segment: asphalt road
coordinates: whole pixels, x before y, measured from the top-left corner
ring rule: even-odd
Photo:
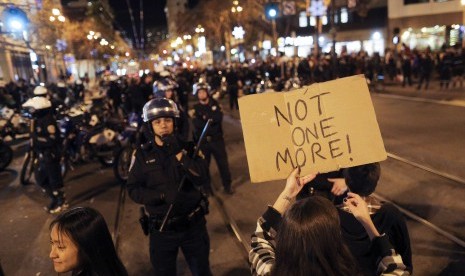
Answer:
[[[464,179],[465,148],[464,107],[451,106],[383,97],[373,94],[373,101],[387,152],[420,164]],[[284,185],[283,180],[257,184],[250,183],[240,123],[237,112],[230,112],[226,109],[224,127],[235,192],[234,196],[226,196],[219,192],[211,201],[211,212],[207,218],[211,242],[210,262],[214,275],[249,275],[244,249],[256,224],[256,220],[268,204],[272,204]],[[17,150],[17,156],[7,171],[0,173],[0,260],[6,275],[53,275],[53,268],[48,258],[49,242],[48,225],[53,217],[45,213],[42,208],[48,202],[35,185],[24,187],[19,185],[17,172],[21,164],[21,151]],[[388,157],[382,164],[382,176],[376,193],[453,234],[465,240],[463,229],[465,224],[463,199],[465,195],[464,185]],[[98,163],[80,165],[67,176],[65,190],[72,206],[91,206],[102,211],[112,232],[116,221],[116,214],[121,187],[115,180],[111,169],[101,167]],[[465,249],[417,221],[407,219],[412,243],[415,275],[439,275],[447,266],[458,265],[465,268]],[[118,247],[120,255],[131,275],[148,275],[150,271],[147,237],[143,236],[138,225],[138,206],[126,198],[120,221]],[[180,253],[179,275],[190,275]],[[221,187],[215,165],[213,161],[211,171],[216,187]],[[455,272],[447,275],[465,275]],[[233,218],[229,225],[227,218]],[[238,227],[233,230],[230,225]]]

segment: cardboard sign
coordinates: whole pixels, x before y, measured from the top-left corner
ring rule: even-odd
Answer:
[[[334,171],[340,169],[385,160],[387,157],[364,75],[358,75],[323,83],[319,83],[289,92],[273,93],[274,92],[246,96],[239,99],[240,113],[250,174],[252,182],[260,182],[287,178],[293,167],[301,166],[303,176],[309,173]]]

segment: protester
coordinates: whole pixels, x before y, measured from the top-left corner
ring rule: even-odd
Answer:
[[[72,276],[124,276],[129,275],[118,256],[112,241],[112,238],[105,221],[103,217],[97,210],[86,207],[77,207],[62,213],[51,222],[50,227],[50,239],[51,247],[50,258],[52,259],[55,271],[59,273],[64,273],[72,271]]]
[[[367,205],[370,216],[374,224],[378,230],[386,234],[394,248],[400,255],[409,272],[412,273],[413,268],[412,261],[412,254],[408,229],[404,218],[401,212],[392,204],[380,202],[370,195],[375,191],[379,179],[381,170],[379,162],[344,169],[345,182],[350,191],[360,195]],[[373,251],[369,237],[367,235],[363,226],[350,212],[352,210],[343,204],[338,206],[338,210],[341,223],[342,234],[348,246],[365,275],[372,275],[376,273],[376,260],[378,256]]]
[[[251,245],[252,249],[249,253],[249,260],[251,264],[252,275],[360,275],[360,271],[353,257],[344,243],[340,229],[338,212],[329,200],[318,196],[310,197],[291,204],[304,185],[313,179],[315,175],[300,177],[298,167],[288,177],[285,187],[276,200],[273,206],[269,206],[266,212],[258,219],[256,231],[252,236]],[[380,235],[369,215],[367,205],[358,194],[349,193],[345,203],[355,217],[364,227],[379,258],[377,273],[383,275],[410,275],[400,257],[391,246],[387,234]]]

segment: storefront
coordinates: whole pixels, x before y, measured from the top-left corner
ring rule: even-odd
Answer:
[[[348,53],[357,53],[363,50],[369,55],[373,55],[377,51],[380,55],[384,55],[386,45],[384,35],[384,31],[380,30],[365,30],[363,31],[359,31],[351,32],[351,34],[339,33],[336,38],[335,48],[337,55],[341,54],[342,50],[346,49]],[[314,46],[314,38],[311,36],[300,36],[296,37],[282,37],[278,39],[278,50],[285,53],[285,55],[291,57],[297,54],[300,57],[305,57],[312,53]],[[319,35],[319,45],[323,53],[329,53],[333,45],[332,39],[326,34]],[[358,40],[353,39],[358,38],[358,37],[362,39]]]
[[[411,49],[415,49],[421,50],[425,49],[429,47],[432,51],[438,50],[444,45],[449,46],[453,46],[461,43],[464,27],[457,24],[449,25],[438,25],[430,27],[414,28],[409,28],[401,30],[401,41],[407,45]]]

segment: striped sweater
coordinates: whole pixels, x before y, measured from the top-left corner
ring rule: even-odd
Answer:
[[[251,239],[251,249],[249,253],[249,260],[251,264],[251,269],[252,275],[271,275],[271,271],[275,262],[275,239],[282,218],[279,212],[269,206],[266,212],[257,220],[257,227]],[[388,238],[385,234],[376,238],[372,242],[372,247],[378,254],[379,258],[377,268],[377,275],[406,276],[410,275],[402,261],[401,256],[397,254],[390,243]]]

